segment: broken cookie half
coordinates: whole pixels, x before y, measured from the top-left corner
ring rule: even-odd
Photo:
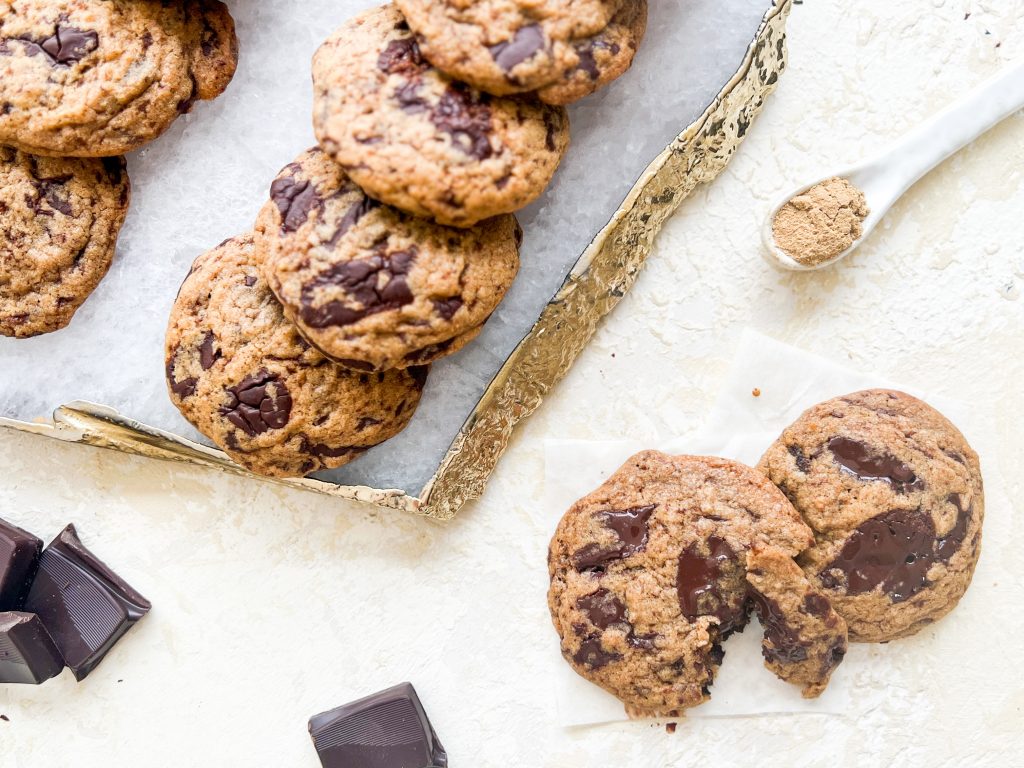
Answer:
[[[828,598],[808,581],[801,569],[787,553],[777,548],[756,546],[747,554],[747,578],[754,607],[764,631],[762,650],[766,667],[782,680],[801,687],[804,698],[815,698],[825,690],[832,673],[844,658],[848,643],[846,622],[834,610]]]

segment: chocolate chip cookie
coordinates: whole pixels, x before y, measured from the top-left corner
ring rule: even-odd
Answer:
[[[112,262],[119,231],[126,217],[131,189],[123,158],[87,159],[64,159],[37,157],[0,145],[0,335],[26,338],[64,328],[103,278]]]
[[[119,155],[137,148],[160,135],[197,100],[219,96],[233,76],[237,60],[237,43],[232,19],[225,5],[215,0],[9,0],[0,14],[0,142],[39,155],[92,157]]]
[[[783,433],[762,458],[758,467],[785,493],[815,533],[815,545],[798,558],[810,582],[823,591],[848,624],[850,640],[882,642],[912,634],[950,612],[969,586],[979,554],[984,510],[983,486],[978,458],[959,431],[946,418],[925,403],[899,391],[867,390],[824,402],[809,409]]]
[[[307,344],[283,315],[282,310],[255,265],[251,234],[226,241],[197,259],[174,304],[166,337],[166,374],[171,399],[187,419],[241,465],[258,474],[273,476],[299,476],[342,465],[404,429],[415,411],[426,379],[426,367],[372,374],[351,372],[329,361]]]
[[[439,69],[451,76],[492,94],[503,95],[537,90],[562,80],[565,72],[573,70],[580,60],[574,44],[597,35],[608,26],[621,6],[630,4],[633,0],[574,0],[570,2],[526,0],[395,0],[398,6],[418,36],[424,56]]]
[[[722,639],[748,622],[749,606],[746,578],[747,553],[752,546],[772,546],[792,557],[812,543],[812,534],[780,491],[754,470],[726,459],[669,455],[647,450],[632,457],[597,490],[575,503],[562,518],[549,548],[549,605],[564,657],[577,672],[620,698],[633,715],[671,715],[704,702],[723,657]]]
[[[431,66],[420,54],[418,43],[394,5],[370,10],[346,23],[325,42],[313,59],[314,126],[319,143],[370,196],[406,211],[450,226],[469,227],[486,218],[520,209],[540,195],[551,179],[569,143],[568,117],[564,110],[530,99],[494,98],[455,81]]]
[[[263,208],[257,221],[257,246],[264,276],[303,336],[329,357],[356,370],[381,370],[421,365],[450,354],[471,341],[497,306],[517,273],[521,231],[512,215],[493,217],[469,229],[454,229],[412,217],[370,199],[321,149],[312,149],[284,168],[271,187],[271,199]]]
[[[848,636],[846,623],[834,610],[827,596],[811,584],[793,558],[776,548],[755,546],[747,555],[747,578],[754,607],[764,632],[762,651],[766,667],[783,680],[801,687],[805,698],[815,698],[823,692],[835,668],[842,662],[847,650]]]
[[[627,0],[605,29],[593,36],[573,41],[571,48],[573,55],[566,57],[562,76],[551,84],[539,89],[536,95],[545,103],[562,105],[572,103],[597,91],[624,74],[630,67],[646,32],[648,15],[648,0]]]

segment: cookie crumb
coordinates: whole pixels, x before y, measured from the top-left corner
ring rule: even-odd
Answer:
[[[759,388],[755,387],[751,392],[752,396],[756,398],[761,396],[761,391]]]
[[[672,734],[676,732],[677,727],[677,723],[673,722],[668,722],[665,727],[667,733]]]
[[[780,249],[799,263],[810,266],[830,261],[849,248],[862,234],[862,224],[870,212],[863,192],[846,179],[835,177],[822,182],[789,200],[776,214],[772,227],[775,242]]]

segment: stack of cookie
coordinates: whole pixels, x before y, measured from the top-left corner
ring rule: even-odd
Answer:
[[[271,476],[295,476],[342,465],[405,427],[417,406],[429,363],[458,351],[477,336],[506,293],[518,271],[522,233],[513,213],[537,198],[551,180],[570,142],[566,103],[593,92],[628,69],[646,28],[647,1],[528,2],[474,3],[408,0],[367,11],[344,24],[322,45],[313,59],[314,127],[319,144],[285,167],[275,180],[252,233],[230,240],[198,259],[175,304],[166,341],[167,380],[172,401],[192,424],[248,470]]]
[[[721,642],[746,624],[755,610],[764,630],[762,650],[766,666],[781,679],[799,686],[807,698],[821,694],[846,652],[848,642],[886,642],[916,633],[952,611],[969,586],[980,552],[984,497],[978,457],[954,425],[928,405],[901,392],[869,389],[822,403],[808,410],[768,449],[756,469],[725,459],[644,452],[633,457],[598,489],[574,504],[564,515],[551,542],[549,605],[564,657],[578,673],[619,697],[634,716],[676,716],[706,700],[724,655]]]
[[[197,100],[219,96],[234,74],[238,49],[232,19],[223,3],[210,0],[10,0],[0,14],[0,219],[4,236],[0,246],[0,335],[26,337],[63,329],[109,269],[129,201],[129,183],[123,154],[156,139]]]

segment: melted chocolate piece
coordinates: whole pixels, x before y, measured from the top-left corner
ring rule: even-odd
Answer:
[[[412,302],[414,297],[406,281],[417,255],[417,250],[415,246],[407,250],[388,253],[381,248],[373,256],[337,264],[321,273],[302,289],[300,317],[309,326],[315,328],[350,325],[370,315],[399,308]],[[340,286],[359,306],[353,307],[336,299],[318,307],[313,305],[315,290],[322,286]]]
[[[450,321],[463,305],[463,300],[459,296],[441,300],[434,300],[433,304],[438,314],[445,320]]]
[[[45,55],[55,65],[68,66],[79,61],[87,55],[98,48],[98,34],[93,31],[84,30],[58,23],[55,30],[54,34],[41,40],[25,37],[15,38],[26,45],[26,51],[30,56]]]
[[[600,71],[597,65],[593,47],[583,47],[577,50],[579,58],[578,68],[585,72],[593,80],[597,80],[600,75]]]
[[[58,675],[64,669],[64,661],[38,616],[22,612],[0,612],[0,684],[40,684]]]
[[[545,139],[545,146],[548,152],[555,152],[557,147],[555,139],[559,125],[555,122],[553,113],[549,111],[545,111],[544,116],[544,120],[546,132]]]
[[[414,38],[409,37],[390,41],[383,52],[379,55],[377,65],[380,70],[387,74],[400,74],[410,77],[421,73],[428,68],[421,54],[418,44]]]
[[[606,629],[615,624],[626,624],[626,607],[616,596],[607,590],[602,588],[589,595],[577,599],[577,607],[585,613],[592,624],[599,629]]]
[[[337,228],[328,243],[332,247],[337,245],[341,238],[368,213],[381,205],[370,198],[363,196],[359,202],[352,205],[346,212],[339,223]]]
[[[301,435],[300,451],[308,455],[320,458],[339,458],[347,456],[357,456],[369,449],[367,447],[357,446],[346,446],[334,447],[324,444],[312,443],[307,435]]]
[[[52,216],[54,211],[58,212],[66,216],[73,216],[73,210],[70,204],[63,196],[66,192],[64,185],[73,178],[68,175],[58,177],[38,179],[32,182],[36,192],[36,199],[29,202],[30,207],[38,215]],[[49,209],[42,207],[44,202],[48,205]]]
[[[414,79],[398,87],[395,91],[395,98],[403,111],[408,114],[418,114],[426,111],[429,107],[428,101],[421,96],[422,81],[419,79]]]
[[[801,641],[797,633],[787,622],[778,604],[755,590],[750,590],[751,597],[760,622],[764,631],[764,641],[762,645],[762,654],[766,661],[780,663],[794,663],[806,660],[808,657],[806,644]]]
[[[627,557],[645,548],[648,537],[648,521],[658,505],[649,505],[620,510],[604,510],[594,514],[606,527],[615,532],[620,542],[605,548],[596,543],[587,545],[576,551],[571,558],[574,567],[579,571],[592,570],[602,572],[609,562]]]
[[[489,138],[492,129],[491,124],[492,114],[488,102],[488,96],[472,91],[465,86],[453,83],[443,94],[431,114],[431,122],[440,130],[452,136],[454,146],[466,154],[480,160],[488,159],[493,153]]]
[[[810,459],[805,455],[800,447],[795,445],[790,445],[786,447],[791,456],[793,457],[797,467],[800,471],[806,474],[810,468]]]
[[[200,347],[200,364],[203,370],[209,370],[221,356],[220,350],[214,350],[214,344],[216,340],[215,335],[211,332],[207,332]]]
[[[264,369],[254,375],[245,377],[239,385],[225,389],[229,397],[228,403],[220,408],[220,412],[228,421],[252,438],[269,430],[282,428],[288,423],[292,406],[292,398],[277,376]]]
[[[436,734],[412,685],[407,682],[310,718],[309,731],[323,768],[448,768],[447,755]]]
[[[594,669],[599,669],[610,663],[621,660],[622,656],[618,653],[605,651],[601,643],[600,635],[595,635],[584,639],[578,651],[574,654],[573,659],[577,664],[586,665]]]
[[[832,572],[838,570],[845,576],[845,594],[856,595],[870,592],[879,587],[895,602],[905,601],[929,584],[926,575],[933,562],[933,551],[936,545],[935,530],[930,516],[920,511],[895,510],[867,520],[850,535],[836,559],[818,577],[827,588],[837,588],[843,585]]]
[[[306,222],[311,211],[318,207],[322,202],[313,184],[306,180],[298,181],[291,177],[285,177],[276,180],[272,183],[270,192],[271,200],[277,205],[282,218],[281,229],[283,233],[295,232]]]
[[[948,501],[956,507],[958,514],[953,528],[944,536],[937,539],[935,553],[937,559],[946,562],[960,549],[966,536],[967,528],[974,507],[963,508],[961,495],[957,494],[952,494],[947,497]]]
[[[83,680],[101,661],[119,639],[150,610],[151,604],[101,561],[82,544],[73,525],[69,525],[42,553],[38,573],[32,585],[25,606],[25,611],[37,614],[77,680]]]
[[[178,352],[177,348],[166,364],[166,377],[170,388],[173,394],[184,399],[192,396],[195,392],[199,381],[194,377],[189,377],[180,381],[176,380],[174,373]]]
[[[854,475],[863,480],[883,480],[889,483],[897,493],[904,493],[910,490],[921,490],[924,486],[923,481],[917,477],[911,468],[890,454],[876,454],[871,447],[865,443],[844,437],[836,437],[829,440],[828,447],[837,462],[843,470]]]
[[[716,536],[710,536],[706,542],[708,554],[703,554],[698,543],[692,544],[679,555],[676,584],[680,609],[687,620],[694,621],[700,616],[714,616],[718,618],[721,632],[727,633],[743,625],[746,620],[745,600],[742,595],[736,596],[722,592],[723,580],[728,577],[726,570],[739,568],[736,554],[725,540]]]
[[[42,541],[33,535],[5,521],[0,518],[0,611],[17,610],[22,606],[38,566],[38,560],[42,547]]]
[[[818,618],[825,618],[829,613],[832,607],[830,602],[825,596],[814,593],[808,593],[804,599],[802,609],[805,613]]]
[[[655,633],[640,635],[631,632],[627,637],[627,642],[632,647],[641,650],[650,651],[655,650],[655,639],[659,636]]]
[[[535,24],[519,28],[511,40],[491,46],[489,50],[495,62],[504,72],[508,73],[517,66],[531,58],[545,47],[544,33],[539,25]],[[509,77],[510,82],[515,82],[514,78]]]

